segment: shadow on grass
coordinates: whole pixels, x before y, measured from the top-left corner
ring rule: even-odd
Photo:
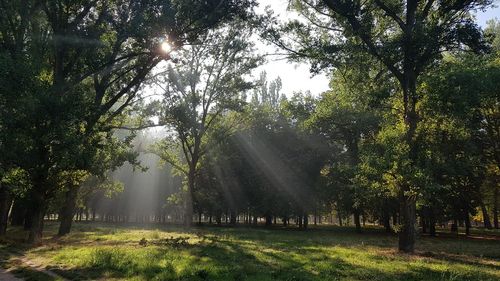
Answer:
[[[350,229],[312,229],[305,232],[287,229],[198,227],[188,230],[181,227],[114,227],[114,225],[77,225],[73,234],[60,240],[50,240],[54,245],[37,249],[33,252],[53,257],[59,255],[57,249],[65,250],[67,255],[58,256],[61,267],[55,266],[48,269],[70,280],[118,279],[151,280],[301,280],[309,281],[318,280],[406,280],[498,280],[498,275],[490,273],[500,269],[494,264],[486,264],[474,259],[468,260],[466,256],[455,256],[451,254],[439,256],[434,249],[429,255],[425,253],[421,257],[428,260],[421,263],[415,263],[408,257],[390,254],[386,256],[378,255],[383,251],[395,248],[396,237],[375,231],[374,235],[368,230],[362,234],[356,234]],[[195,234],[196,244],[184,243],[177,244],[160,237],[149,237],[148,246],[143,247],[135,240],[126,238],[127,230],[150,230],[167,231],[178,236]],[[425,249],[429,250],[438,245],[437,249],[444,249],[454,240],[425,238]],[[495,246],[491,242],[463,241],[469,243],[471,247],[481,246],[483,248]],[[87,250],[77,263],[71,263],[68,259],[79,256],[81,249]],[[126,240],[106,241],[107,236],[120,235]],[[57,258],[49,262],[57,266]],[[372,253],[365,254],[373,248],[378,249]],[[332,250],[336,246],[343,249],[340,251]],[[467,266],[474,267],[473,269],[459,269]],[[96,243],[95,238],[103,240]],[[489,270],[479,270],[480,267]]]
[[[9,269],[9,272],[13,274],[14,276],[23,280],[30,281],[57,281],[58,278],[50,276],[38,270],[29,267],[23,264],[20,258],[30,249],[30,246],[26,244],[21,240],[17,241],[16,239],[12,240],[12,239],[7,240],[0,238],[0,267],[4,269]]]
[[[150,252],[148,257],[151,262],[144,261],[136,262],[133,256],[124,255],[119,249],[96,249],[84,266],[76,267],[69,269],[51,269],[60,275],[72,280],[86,280],[104,278],[117,278],[138,277],[144,280],[306,280],[319,280],[317,274],[303,269],[302,263],[284,255],[266,255],[271,260],[263,260],[244,247],[235,242],[223,241],[212,241],[207,243],[192,245],[184,245],[172,250],[163,247],[155,248]],[[346,263],[338,260],[339,270],[350,266]],[[181,252],[184,256],[168,255],[171,251]],[[181,264],[180,268],[175,267],[173,261],[177,265]]]
[[[113,278],[137,278],[141,280],[281,280],[302,280],[306,281],[323,280],[407,280],[497,280],[498,276],[483,272],[474,273],[449,270],[437,270],[428,266],[408,264],[405,272],[399,272],[387,269],[387,260],[383,268],[377,266],[385,262],[374,255],[367,256],[368,261],[366,265],[349,262],[340,255],[333,255],[320,248],[307,248],[299,246],[295,248],[274,246],[270,242],[259,246],[260,252],[253,248],[255,241],[231,241],[207,238],[204,242],[197,244],[185,244],[175,247],[167,247],[149,246],[138,248],[134,248],[132,254],[124,252],[118,248],[96,248],[82,266],[77,266],[70,269],[55,269],[51,270],[71,280],[87,280]],[[147,250],[146,254],[137,253],[142,250]],[[405,263],[401,259],[398,263]]]

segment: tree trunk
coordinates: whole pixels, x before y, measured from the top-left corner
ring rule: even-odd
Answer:
[[[46,202],[43,196],[40,192],[40,189],[35,187],[35,189],[32,193],[32,204],[30,210],[29,216],[30,222],[29,233],[27,242],[30,244],[39,244],[41,243],[43,228],[43,222],[45,210],[45,206]]]
[[[499,221],[498,214],[499,210],[498,205],[499,189],[497,185],[494,190],[493,215],[494,225],[495,229],[498,229],[499,227]]]
[[[230,213],[230,222],[228,222],[232,225],[236,225],[237,219],[237,215],[235,211],[233,210],[231,210]]]
[[[24,220],[24,225],[23,223],[24,230],[28,230],[31,228],[33,219],[33,212],[34,214],[33,206],[29,206],[26,211],[25,217]]]
[[[12,205],[12,197],[10,193],[9,189],[7,185],[2,185],[1,180],[0,182],[0,236],[4,236],[6,234],[8,223],[8,217],[10,209]]]
[[[354,219],[356,230],[357,233],[361,233],[362,232],[361,228],[360,217],[360,213],[359,209],[354,209],[353,216],[354,214]]]
[[[466,232],[466,236],[470,236],[470,232],[471,224],[470,220],[469,211],[467,210],[466,209],[464,213],[464,217]]]
[[[450,231],[453,233],[458,233],[458,221],[455,219],[452,224],[451,227]]]
[[[425,215],[421,215],[421,219],[422,233],[427,233],[427,222],[424,216]]]
[[[268,227],[272,225],[272,217],[270,213],[266,213],[265,218],[265,226]]]
[[[480,204],[481,210],[483,215],[484,227],[488,229],[492,229],[492,226],[490,218],[485,205],[483,201],[481,200],[480,199]]]
[[[26,214],[26,206],[22,200],[18,198],[16,198],[12,206],[11,217],[10,215],[11,225],[14,226],[23,226]]]
[[[59,237],[70,233],[75,212],[76,203],[78,195],[79,186],[69,185],[65,195],[65,200],[61,209],[59,213],[60,224],[58,232]]]
[[[418,157],[418,149],[415,138],[418,122],[418,116],[416,110],[416,104],[418,99],[416,87],[417,85],[417,77],[415,61],[416,56],[414,47],[412,41],[412,30],[414,27],[415,12],[416,8],[412,2],[411,10],[407,11],[408,28],[404,33],[405,41],[403,47],[404,56],[403,61],[403,70],[400,82],[403,92],[404,122],[406,126],[405,141],[409,148],[408,155],[410,161],[409,165],[416,165],[416,161]],[[416,196],[410,193],[412,187],[407,183],[401,183],[399,187],[400,219],[401,230],[399,234],[399,251],[410,253],[414,253],[414,246],[416,238]]]
[[[429,232],[430,236],[435,237],[436,235],[436,231],[435,224],[436,224],[434,212],[433,208],[431,207],[429,210]]]
[[[383,223],[385,230],[386,233],[390,233],[392,232],[390,222],[390,216],[386,206],[383,209]],[[387,201],[386,204],[387,206]]]
[[[303,219],[303,227],[304,229],[308,229],[308,226],[309,218],[308,214],[304,214]]]
[[[405,194],[406,187],[401,189],[400,194],[400,213],[401,229],[399,235],[399,250],[403,252],[410,253],[414,252],[414,247],[416,236],[415,224],[416,218],[416,203],[414,198]]]
[[[195,169],[194,167],[190,167],[190,169],[188,177],[188,189],[186,193],[185,204],[184,226],[189,227],[192,225],[193,215],[193,199],[194,189],[195,173]]]

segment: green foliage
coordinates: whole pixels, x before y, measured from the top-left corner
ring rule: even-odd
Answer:
[[[128,161],[135,165],[137,153],[131,152],[131,142],[135,133],[123,136],[116,129],[127,128],[131,125],[148,126],[152,124],[146,119],[153,109],[146,110],[134,116],[129,110],[132,104],[141,102],[140,92],[144,81],[155,66],[163,60],[171,60],[171,55],[161,51],[160,44],[166,38],[175,49],[193,41],[221,23],[238,18],[250,18],[254,1],[248,1],[157,1],[57,1],[42,2],[34,1],[11,1],[0,6],[0,72],[1,76],[0,119],[0,165],[1,177],[11,169],[21,169],[29,175],[31,186],[29,197],[34,216],[42,218],[47,206],[62,190],[59,183],[73,184],[77,181],[66,181],[67,176],[85,171],[103,179],[108,172]],[[33,227],[30,239],[41,233],[41,223],[36,222]]]
[[[200,169],[199,162],[209,149],[208,137],[230,111],[239,111],[244,101],[240,100],[241,94],[252,87],[246,76],[261,62],[261,58],[254,54],[253,44],[249,40],[251,29],[242,22],[234,22],[217,30],[209,32],[194,45],[178,50],[178,58],[184,62],[175,66],[169,65],[164,75],[158,75],[158,83],[164,85],[164,99],[160,118],[162,123],[166,124],[172,131],[165,139],[155,144],[152,150],[164,161],[170,165],[186,178],[187,200],[191,200],[192,194],[195,190],[195,179]],[[191,202],[187,201],[188,208],[191,208]]]

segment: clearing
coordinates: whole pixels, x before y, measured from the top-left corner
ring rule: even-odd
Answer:
[[[130,226],[93,223],[76,223],[71,234],[63,238],[53,238],[58,224],[48,222],[43,246],[29,247],[19,242],[26,235],[21,229],[11,229],[6,239],[1,241],[0,250],[4,268],[10,269],[19,277],[28,280],[250,280],[393,280],[500,280],[500,232],[475,229],[475,236],[468,238],[443,234],[436,238],[419,237],[415,255],[405,255],[396,252],[397,236],[383,233],[379,228],[367,228],[363,234],[354,233],[354,229],[345,227],[313,227],[306,231],[276,228],[272,229],[236,227],[196,227],[188,231],[176,226]]]

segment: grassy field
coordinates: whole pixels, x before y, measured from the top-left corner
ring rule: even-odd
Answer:
[[[93,224],[76,224],[71,235],[59,239],[53,238],[57,225],[48,224],[43,246],[30,248],[14,242],[26,235],[20,230],[10,230],[8,239],[2,241],[0,252],[6,266],[20,267],[19,272],[29,279],[30,271],[12,261],[19,257],[70,280],[330,280],[480,280],[500,280],[500,242],[498,233],[476,232],[475,238],[441,236],[437,238],[419,237],[415,256],[396,253],[397,237],[387,235],[376,229],[371,229],[357,235],[351,228],[326,227],[301,231],[291,229],[233,228],[202,227],[187,231],[177,227],[167,226],[163,228],[122,226]],[[30,280],[44,279],[35,273]],[[45,276],[46,280],[58,280],[53,277]]]

